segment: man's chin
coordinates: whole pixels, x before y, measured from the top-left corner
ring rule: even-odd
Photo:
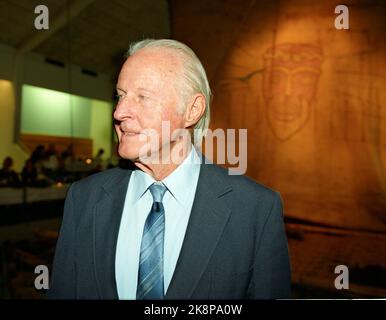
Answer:
[[[134,150],[121,150],[119,147],[118,152],[119,156],[124,159],[129,160],[133,162],[137,160],[139,157],[139,153]]]
[[[134,163],[149,163],[154,161],[154,155],[149,156],[150,152],[141,152],[138,150],[132,150],[134,149],[129,150],[122,148],[121,150],[121,147],[118,151],[119,156],[124,159],[132,161]]]

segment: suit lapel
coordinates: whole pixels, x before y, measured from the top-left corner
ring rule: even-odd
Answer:
[[[221,198],[226,193],[230,192],[231,188],[215,171],[213,165],[206,164],[202,164],[198,183],[194,201],[189,221],[181,250],[172,279],[166,294],[165,299],[189,299],[192,295],[202,275],[219,240],[231,212]]]
[[[96,204],[94,212],[94,250],[95,270],[99,294],[101,299],[118,299],[118,296],[115,277],[115,258],[116,246],[120,223],[129,180],[132,172],[128,170],[117,169],[116,174],[103,185],[100,201]]]

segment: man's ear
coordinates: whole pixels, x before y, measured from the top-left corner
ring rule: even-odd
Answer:
[[[186,108],[184,116],[184,126],[185,128],[189,128],[193,126],[200,120],[203,115],[205,111],[206,105],[206,100],[204,95],[200,93],[196,93],[192,98]]]

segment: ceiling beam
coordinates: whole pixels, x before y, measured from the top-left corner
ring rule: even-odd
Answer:
[[[85,8],[91,4],[95,0],[78,0],[76,1],[71,1],[70,7],[65,7],[63,11],[56,17],[50,22],[48,30],[36,30],[34,35],[21,45],[17,49],[17,53],[25,53],[30,51],[37,47],[46,40],[50,37],[57,31],[63,27],[71,20],[80,14]]]

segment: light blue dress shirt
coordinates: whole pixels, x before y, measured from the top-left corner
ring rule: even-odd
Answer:
[[[136,299],[139,260],[141,243],[144,225],[148,214],[151,209],[153,199],[148,187],[156,181],[151,176],[140,170],[136,170],[132,172],[127,191],[120,226],[117,243],[115,262],[115,271],[116,281],[119,299]],[[172,278],[179,254],[181,249],[194,199],[199,176],[201,159],[192,145],[192,150],[184,161],[169,175],[161,182],[166,186],[167,190],[163,199],[165,214],[164,257],[164,288],[165,294]]]

